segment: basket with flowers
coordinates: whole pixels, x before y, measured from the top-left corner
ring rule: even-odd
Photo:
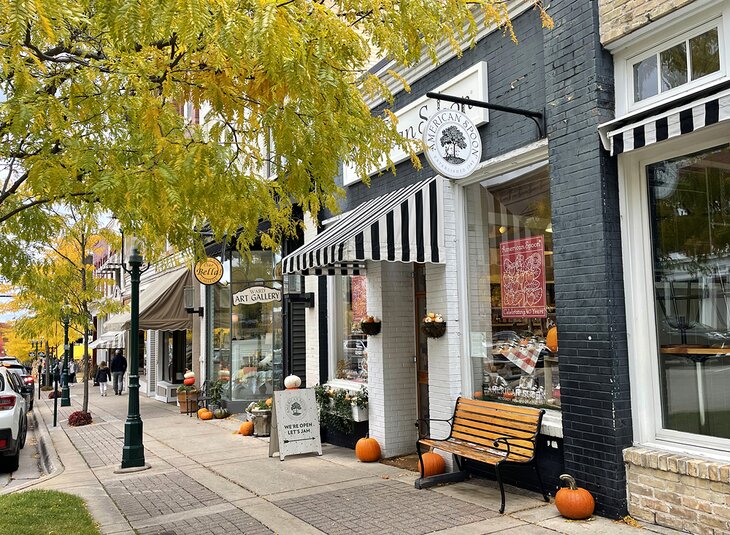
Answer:
[[[422,320],[422,330],[427,337],[432,338],[440,338],[446,333],[446,323],[441,314],[430,312],[428,312]]]
[[[361,320],[360,327],[363,333],[370,336],[376,335],[381,332],[381,323],[380,319],[374,316],[368,315]]]

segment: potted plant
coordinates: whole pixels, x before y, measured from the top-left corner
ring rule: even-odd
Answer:
[[[358,392],[351,396],[352,418],[354,422],[360,422],[367,421],[369,416],[368,405],[368,392],[366,387],[362,386]]]
[[[432,338],[440,338],[446,333],[446,323],[441,314],[430,312],[423,317],[421,325],[422,330],[427,337]]]
[[[214,409],[221,407],[221,401],[224,387],[227,385],[227,381],[222,380],[218,380],[210,383],[207,391],[208,405]]]
[[[199,392],[194,385],[182,385],[177,388],[177,396],[180,413],[190,413],[197,410],[198,396]]]
[[[253,402],[246,408],[246,412],[250,415],[250,419],[254,424],[254,436],[270,436],[271,420],[271,412],[272,398],[267,399]]]
[[[379,334],[381,331],[381,322],[379,318],[370,315],[366,315],[360,322],[360,328],[365,335],[371,336]]]
[[[326,385],[316,385],[315,391],[320,417],[320,423],[323,439],[331,444],[354,449],[357,440],[365,436],[368,431],[368,397],[367,390],[364,386],[356,393],[346,389],[336,389]]]

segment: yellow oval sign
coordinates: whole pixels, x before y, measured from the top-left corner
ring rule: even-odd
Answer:
[[[223,277],[223,267],[220,261],[214,258],[207,258],[196,263],[194,273],[197,280],[204,285],[211,285],[217,283]]]

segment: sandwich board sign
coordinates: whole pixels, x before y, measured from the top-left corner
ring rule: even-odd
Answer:
[[[314,389],[294,389],[290,390],[275,391],[273,396],[271,434],[269,445],[269,457],[278,451],[280,460],[284,460],[285,456],[307,453],[317,453],[322,456],[322,451],[318,411]]]

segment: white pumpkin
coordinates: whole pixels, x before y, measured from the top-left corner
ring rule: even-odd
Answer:
[[[190,378],[195,378],[195,376],[194,372],[190,371],[189,371],[185,373],[184,376],[185,379]]]
[[[284,385],[286,389],[295,389],[300,387],[302,382],[300,377],[292,374],[288,376],[284,379]]]

